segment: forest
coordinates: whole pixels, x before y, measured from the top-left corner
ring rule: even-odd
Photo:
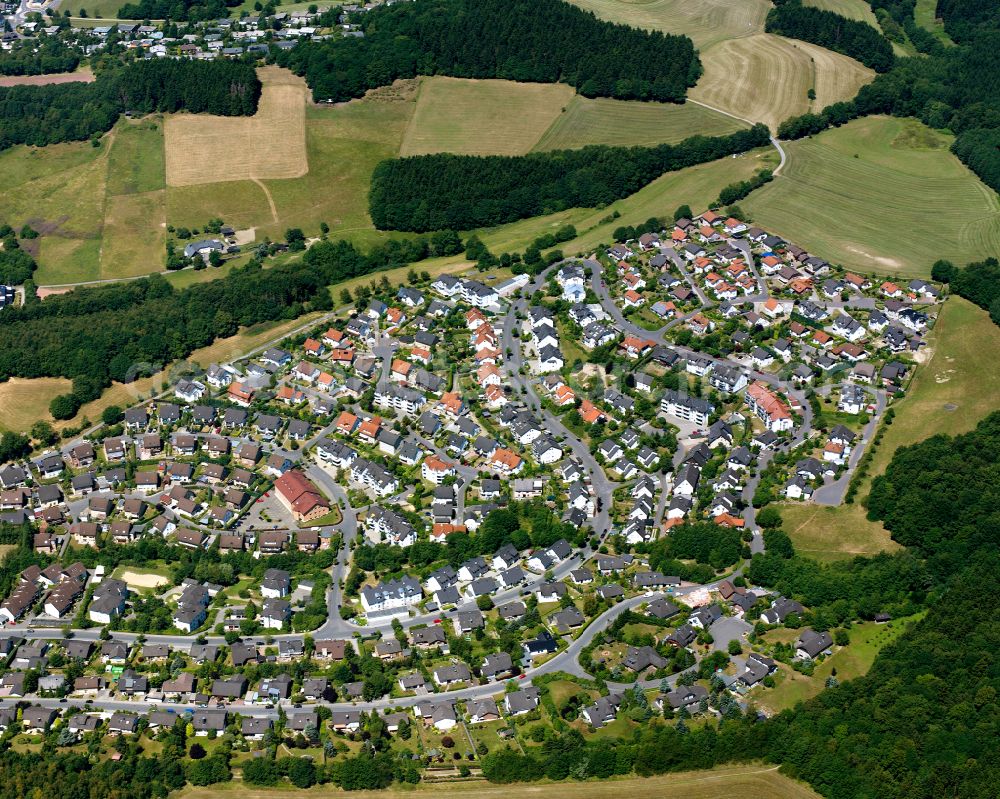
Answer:
[[[702,72],[692,41],[687,37],[637,29],[605,22],[561,0],[428,0],[424,2],[387,5],[365,13],[362,18],[363,38],[346,37],[301,43],[290,51],[272,52],[272,57],[306,79],[316,101],[341,101],[362,96],[367,90],[392,83],[395,79],[437,74],[466,78],[489,78],[569,84],[585,96],[681,102]]]
[[[446,228],[462,230],[499,224],[574,207],[596,207],[629,196],[664,173],[767,145],[770,135],[765,125],[757,125],[750,129],[719,137],[694,136],[675,145],[648,147],[589,146],[581,149],[528,154],[524,156],[466,156],[439,154],[393,159],[381,162],[373,172],[369,202],[372,220],[379,229],[425,231]]]
[[[11,49],[0,52],[0,75],[35,75],[75,71],[81,62],[79,52],[56,37],[41,36],[27,43],[22,39],[12,44]]]
[[[172,59],[157,59],[113,67],[102,71],[93,83],[70,83],[30,86],[0,87],[0,151],[18,144],[40,146],[67,141],[79,141],[95,137],[111,129],[121,114],[127,111],[139,114],[184,111],[230,116],[251,115],[256,111],[261,85],[252,66],[234,61],[192,61]]]
[[[854,118],[874,114],[915,117],[931,127],[950,130],[957,135],[951,149],[985,184],[1000,192],[1000,34],[996,13],[983,11],[994,7],[942,0],[937,7],[949,31],[955,30],[959,46],[947,47],[914,23],[914,0],[873,0],[872,8],[890,15],[922,53],[919,57],[897,58],[892,68],[861,89],[853,101],[835,103],[818,113],[808,113],[785,121],[779,127],[778,136],[785,139],[794,139],[815,134],[829,127],[842,125]]]
[[[890,69],[894,62],[892,46],[882,34],[867,23],[849,19],[836,13],[802,5],[801,0],[781,0],[768,13],[765,27],[767,32],[805,41],[833,50],[855,59],[878,72],[884,72]]]
[[[932,278],[937,281],[948,284],[950,291],[969,300],[988,312],[994,324],[1000,325],[1000,261],[992,257],[980,262],[972,263],[960,268],[945,260],[937,261],[932,268]]]
[[[230,15],[229,8],[240,5],[239,0],[140,0],[136,2],[126,2],[117,12],[117,18],[142,20],[147,19],[167,19],[177,21],[200,21],[226,18]]]

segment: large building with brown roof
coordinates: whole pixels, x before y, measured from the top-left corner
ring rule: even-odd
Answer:
[[[280,501],[292,514],[296,521],[303,522],[311,521],[329,513],[330,507],[314,484],[310,481],[299,470],[291,469],[278,478],[275,484],[276,493]]]

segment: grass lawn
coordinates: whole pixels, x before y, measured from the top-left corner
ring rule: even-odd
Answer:
[[[80,0],[81,5],[75,7],[70,9],[75,18],[81,9],[85,10],[88,18],[116,18],[119,9],[125,4],[125,0]]]
[[[742,118],[767,124],[773,130],[788,117],[820,109],[834,102],[853,98],[860,87],[873,79],[875,73],[853,59],[815,45],[766,33],[756,33],[750,36],[722,41],[701,54],[705,72],[688,97]],[[810,89],[815,89],[816,99],[810,102],[808,95]]]
[[[725,135],[746,127],[744,123],[693,103],[680,104],[633,102],[602,98],[590,99],[575,95],[533,148],[537,151],[577,148],[594,144],[621,146],[649,146],[662,143],[675,143],[696,134],[711,136]]]
[[[880,650],[900,637],[910,624],[920,619],[925,614],[921,613],[880,625],[871,622],[855,625],[849,632],[850,644],[836,651],[816,667],[812,676],[808,677],[782,665],[780,669],[781,678],[774,689],[765,690],[755,696],[757,703],[769,710],[776,713],[789,708],[818,694],[825,687],[826,679],[833,675],[839,681],[857,678],[867,673]]]
[[[850,558],[856,555],[872,555],[882,551],[894,551],[900,548],[880,523],[867,521],[864,507],[858,501],[854,504],[831,507],[820,506],[810,503],[789,503],[778,506],[784,520],[783,528],[790,537],[797,552],[821,562]]]
[[[596,694],[592,690],[585,688],[570,680],[556,680],[551,682],[547,685],[554,704],[557,709],[562,708],[572,696],[582,694],[594,698]]]
[[[574,98],[574,90],[566,84],[523,83],[501,80],[474,80],[437,76],[420,79],[415,110],[403,137],[400,154],[404,156],[442,152],[462,154],[493,154],[516,155],[527,153]]]
[[[780,176],[741,203],[757,224],[829,260],[863,272],[895,272],[902,276],[928,276],[932,262],[941,257],[963,264],[1000,249],[1000,201],[948,149],[950,137],[933,131],[915,121],[873,116],[807,139],[785,144],[789,160]]]
[[[327,514],[306,524],[299,524],[300,528],[307,529],[315,527],[335,525],[339,524],[343,518],[341,510],[335,505],[332,510]]]
[[[498,735],[499,731],[507,728],[508,724],[502,718],[501,720],[477,724],[469,724],[468,729],[478,749],[479,744],[484,744],[491,752],[498,749],[503,749],[510,745],[516,747],[510,739],[504,740]]]
[[[779,774],[778,767],[751,764],[698,771],[675,773],[654,777],[582,782],[570,781],[540,784],[494,785],[479,779],[429,784],[423,783],[401,789],[351,792],[356,799],[397,799],[423,794],[450,799],[524,799],[537,795],[544,790],[547,799],[611,799],[627,793],[632,799],[719,799],[732,796],[765,797],[769,799],[818,799],[819,795],[806,785]],[[217,797],[238,796],[242,799],[265,799],[289,795],[289,788],[256,788],[235,782],[205,787],[187,786],[176,795],[181,799],[213,799]],[[328,799],[345,795],[338,786],[319,786],[301,795],[316,799]]]

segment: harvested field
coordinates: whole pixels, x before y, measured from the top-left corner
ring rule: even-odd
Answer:
[[[466,780],[431,785],[426,782],[408,790],[354,791],[351,795],[361,799],[398,799],[428,794],[441,799],[526,799],[544,794],[550,799],[609,799],[625,794],[637,799],[728,799],[734,796],[774,799],[818,799],[819,795],[808,786],[780,774],[777,766],[747,765],[669,774],[647,778],[633,778],[579,782],[569,780],[541,785],[527,784],[499,785],[477,780]],[[188,787],[180,792],[181,799],[205,799],[238,795],[243,799],[269,799],[289,796],[289,787],[261,788],[231,782],[206,788]],[[314,799],[325,799],[344,796],[343,790],[334,786],[316,786],[304,795]]]
[[[421,80],[416,107],[403,138],[400,154],[404,156],[435,153],[520,155],[530,151],[574,96],[573,88],[563,84],[539,84],[497,80],[470,80],[437,76]]]
[[[834,102],[853,98],[860,87],[873,80],[875,73],[854,60],[815,45],[760,32],[752,36],[722,42],[702,54],[704,74],[690,94],[689,98],[754,122],[764,122],[774,131],[783,120],[811,109],[820,109]],[[809,102],[808,93],[811,88],[816,91],[816,101]]]
[[[58,73],[38,75],[6,76],[0,76],[0,87],[6,87],[22,85],[30,85],[34,86],[78,82],[90,83],[96,79],[93,73],[89,68],[82,68],[75,72],[69,73]]]
[[[33,379],[12,378],[0,384],[0,429],[26,433],[38,419],[50,419],[48,406],[53,398],[72,389],[71,381],[60,378],[37,378]]]
[[[308,90],[303,81],[286,70],[276,67],[265,67],[258,71],[264,86],[257,113],[252,117],[228,117],[182,114],[170,116],[165,125],[166,174],[169,186],[186,186],[240,180],[297,178],[308,172],[305,132],[305,106],[308,99]]]
[[[765,0],[744,0],[737,2],[722,0],[703,0],[697,4],[680,0],[651,0],[647,2],[624,0],[570,0],[574,5],[594,13],[599,18],[636,27],[689,36],[701,51],[718,42],[762,32],[766,15],[771,5]]]

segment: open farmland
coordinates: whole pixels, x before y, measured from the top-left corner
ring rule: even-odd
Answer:
[[[764,19],[771,5],[765,0],[746,0],[736,3],[723,0],[707,0],[697,3],[684,2],[684,0],[654,0],[631,2],[627,0],[570,0],[575,5],[591,12],[602,19],[635,27],[689,36],[701,51],[718,42],[764,31]]]
[[[375,231],[368,216],[367,195],[372,171],[378,162],[397,155],[404,132],[415,107],[412,81],[371,93],[366,98],[331,107],[308,106],[305,110],[305,134],[309,171],[299,178],[243,181],[168,188],[167,217],[170,224],[195,227],[216,216],[239,228],[256,226],[258,240],[264,236],[280,237],[286,228],[293,225],[314,231],[321,221],[327,222],[336,235],[366,244],[386,235]]]
[[[574,96],[573,88],[563,84],[517,83],[501,80],[469,80],[445,77],[421,78],[415,110],[403,138],[400,154],[404,156],[435,153],[520,155],[530,151]]]
[[[723,42],[702,54],[704,74],[688,97],[753,122],[764,122],[773,130],[788,117],[804,113],[812,108],[820,109],[834,102],[853,98],[861,86],[871,81],[875,73],[855,60],[818,46],[765,33]],[[811,88],[816,91],[816,100],[811,102],[807,94]]]
[[[308,169],[305,138],[305,108],[308,92],[304,82],[287,71],[273,66],[258,70],[264,86],[257,113],[251,117],[226,117],[186,114],[172,115],[166,122],[165,141],[167,181],[170,186],[183,186],[246,179],[294,178],[305,174]]]
[[[818,799],[819,795],[803,784],[781,775],[775,766],[750,765],[734,767],[721,767],[709,770],[677,773],[653,777],[584,782],[567,781],[543,785],[496,785],[481,781],[422,784],[408,790],[352,791],[351,795],[359,799],[398,799],[426,794],[447,799],[525,799],[539,795],[543,790],[547,799],[611,799],[626,792],[634,799],[728,799],[734,796],[766,797],[770,799]],[[228,783],[202,788],[190,787],[181,791],[180,799],[208,799],[214,797],[238,796],[242,799],[271,799],[290,795],[287,788],[258,788],[237,783]],[[328,799],[345,795],[340,787],[319,787],[311,788],[307,795],[311,799]]]
[[[576,95],[534,147],[536,151],[577,148],[594,144],[618,146],[649,146],[664,143],[675,143],[695,134],[711,136],[725,135],[745,127],[744,123],[693,103],[679,104],[629,102],[603,98],[591,99]]]
[[[872,116],[807,139],[785,144],[789,160],[779,177],[741,203],[757,223],[831,261],[853,269],[927,276],[933,261],[943,257],[962,264],[1000,250],[1000,202],[948,149],[951,139],[914,121]]]
[[[72,386],[71,381],[63,378],[39,378],[33,379],[11,378],[0,384],[0,430],[11,430],[19,432],[27,432],[38,418],[47,417],[48,406],[53,398],[70,390]]]
[[[163,268],[165,232],[162,120],[156,116],[140,121],[121,120],[96,149],[88,143],[65,143],[42,148],[16,147],[0,154],[0,167],[5,173],[5,186],[0,192],[0,219],[15,226],[28,223],[42,234],[31,251],[40,265],[35,280],[45,286],[146,274]]]

